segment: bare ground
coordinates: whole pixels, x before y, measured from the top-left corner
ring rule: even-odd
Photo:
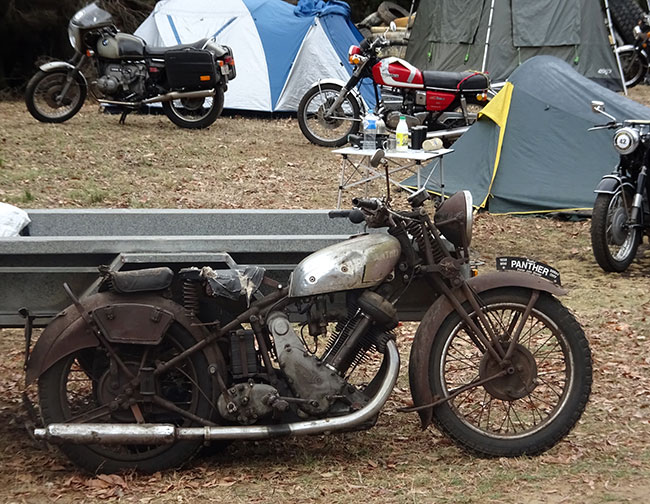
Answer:
[[[21,330],[3,330],[4,356],[0,361],[0,501],[17,503],[118,501],[131,503],[228,502],[431,502],[647,502],[650,489],[650,255],[645,244],[635,264],[624,275],[603,274],[593,259],[589,239],[589,221],[506,217],[481,214],[476,219],[473,247],[485,271],[493,268],[496,255],[521,255],[541,260],[559,269],[569,294],[562,299],[584,325],[594,357],[594,385],[591,400],[580,423],[564,441],[541,457],[510,459],[479,459],[462,452],[434,430],[420,431],[416,417],[395,412],[409,397],[405,367],[396,390],[375,428],[367,432],[264,442],[233,443],[222,455],[199,458],[183,470],[150,476],[134,474],[115,476],[80,474],[54,449],[32,442],[23,427],[26,416],[21,405],[23,346]],[[223,117],[205,131],[187,131],[176,128],[164,116],[130,116],[125,126],[117,125],[118,116],[99,115],[96,105],[85,106],[81,114],[63,125],[40,125],[29,116],[21,103],[0,103],[0,200],[26,208],[69,207],[234,208],[332,208],[336,202],[339,160],[327,150],[310,145],[299,132],[295,119]],[[407,323],[398,335],[404,364],[415,326]],[[650,104],[648,89],[635,87],[632,97]]]

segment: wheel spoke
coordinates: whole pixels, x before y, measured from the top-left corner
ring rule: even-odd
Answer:
[[[512,376],[508,375],[461,393],[453,401],[453,409],[461,420],[473,428],[494,436],[518,436],[522,433],[539,429],[549,422],[565,396],[567,384],[566,345],[563,341],[563,336],[550,320],[533,307],[514,348],[518,368],[531,371],[518,371]],[[444,396],[448,396],[466,385],[483,380],[499,367],[485,367],[487,375],[480,371],[492,357],[479,353],[468,335],[465,323],[461,321],[450,337],[446,346],[443,368]],[[528,302],[519,304],[507,303],[499,305],[489,304],[481,308],[487,320],[506,342],[521,324]],[[491,395],[492,389],[499,397]],[[475,322],[479,318],[473,315]]]

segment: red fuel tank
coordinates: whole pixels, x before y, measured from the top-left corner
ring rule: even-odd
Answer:
[[[424,88],[423,76],[421,71],[406,61],[396,57],[388,57],[383,59],[372,67],[373,80],[378,84],[395,87],[420,88]]]

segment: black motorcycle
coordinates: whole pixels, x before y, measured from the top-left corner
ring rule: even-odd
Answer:
[[[600,101],[591,101],[592,111],[605,115],[611,121],[606,124],[592,128],[592,130],[605,128],[616,129],[614,136],[614,147],[620,155],[620,160],[614,172],[603,177],[595,190],[597,194],[593,210],[591,228],[591,239],[594,255],[601,268],[609,272],[622,272],[630,265],[642,240],[644,234],[649,234],[650,226],[650,207],[648,199],[649,191],[647,175],[647,167],[650,161],[650,120],[626,120],[620,123],[611,115],[605,112],[605,104]]]
[[[231,48],[217,44],[213,39],[203,39],[191,44],[160,48],[147,46],[144,40],[136,36],[118,32],[109,13],[93,2],[77,12],[69,22],[68,30],[69,40],[76,53],[70,62],[57,61],[44,64],[28,83],[26,90],[26,105],[33,117],[42,122],[59,123],[72,118],[81,108],[89,91],[101,103],[113,106],[122,111],[121,123],[129,112],[140,109],[154,103],[161,103],[164,112],[173,123],[183,128],[203,128],[212,124],[221,113],[228,81],[236,77],[234,61]],[[90,60],[95,64],[96,77],[89,84],[81,68]]]

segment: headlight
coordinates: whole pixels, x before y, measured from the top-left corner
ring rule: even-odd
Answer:
[[[635,151],[639,144],[640,140],[640,135],[638,130],[632,127],[623,127],[616,131],[613,138],[615,150],[622,155],[627,155]]]
[[[448,199],[439,207],[434,216],[434,223],[449,242],[458,247],[465,246],[469,246],[472,237],[473,217],[472,195],[469,191],[464,190],[456,193]]]

